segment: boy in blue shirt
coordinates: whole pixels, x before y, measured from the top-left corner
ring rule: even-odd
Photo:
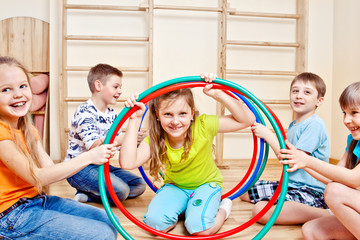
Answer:
[[[107,106],[110,105],[115,105],[122,92],[122,72],[116,68],[106,64],[98,64],[90,69],[87,79],[90,90],[93,93],[90,99],[78,107],[72,120],[69,135],[69,145],[65,161],[73,158],[84,152],[88,151],[96,146],[101,145],[117,115],[114,109]],[[80,202],[97,202],[101,203],[101,199],[98,184],[98,165],[89,165],[77,173],[67,179],[71,186],[76,188],[77,192],[74,199]],[[146,186],[145,181],[140,177],[128,171],[109,165],[111,181],[114,189],[120,201],[141,195],[145,190]],[[123,135],[119,132],[115,140],[120,147]],[[143,138],[142,133],[139,133],[139,142]],[[111,198],[109,197],[110,203],[113,203]]]
[[[315,111],[323,102],[326,90],[326,86],[324,82],[318,75],[308,72],[304,72],[295,77],[290,86],[290,103],[295,115],[295,120],[288,126],[287,138],[296,148],[323,161],[328,162],[329,154],[329,140],[327,130],[325,124],[321,118],[316,115]],[[311,176],[311,170],[305,169],[300,169],[289,174],[289,180],[288,189],[284,204],[275,224],[301,224],[313,219],[324,216],[328,216],[330,212],[324,200],[324,193],[325,185]],[[255,203],[253,210],[253,215],[258,214],[272,197],[279,183],[278,181],[275,182],[260,180],[244,194],[240,198],[244,201]],[[252,130],[256,136],[265,139],[278,157],[280,148],[277,138],[270,130],[261,124],[256,123],[252,126]],[[274,206],[257,222],[265,224],[271,216],[274,210]]]

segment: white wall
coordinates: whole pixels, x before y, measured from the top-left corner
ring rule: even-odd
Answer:
[[[339,160],[345,151],[347,134],[351,133],[347,130],[342,121],[342,111],[339,106],[338,99],[342,91],[350,84],[357,81],[360,81],[360,67],[359,63],[360,55],[360,28],[357,26],[360,21],[360,17],[359,13],[360,7],[360,1],[356,0],[334,0],[334,33],[333,37],[334,45],[333,58],[334,62],[333,75],[333,90],[332,107],[333,111],[331,116],[332,120],[331,130],[332,128],[332,157]]]
[[[333,75],[332,71],[333,67],[333,41],[334,3],[332,0],[316,0],[314,1],[310,0],[309,3],[308,49],[307,54],[307,71],[313,72],[322,77],[326,84],[327,88],[324,104],[318,108],[317,113],[325,122],[329,133],[330,139],[332,139],[332,114],[333,108],[332,104],[333,94]]]
[[[318,111],[319,115],[325,119],[330,135],[333,140],[331,154],[332,158],[339,158],[343,151],[347,133],[341,122],[341,114],[338,108],[337,98],[346,85],[357,80],[357,72],[359,68],[355,65],[360,54],[358,45],[360,33],[357,27],[348,27],[360,20],[356,10],[360,9],[360,2],[356,0],[310,0],[309,5],[309,27],[307,61],[308,60],[307,70],[317,73],[326,81],[327,87],[326,102]],[[172,17],[164,16],[153,22],[157,28],[153,39],[157,42],[154,46],[154,60],[155,66],[154,70],[155,82],[183,75],[193,75],[203,71],[215,71],[217,62],[215,34],[215,19],[211,16],[199,15],[196,25],[201,28],[203,23],[214,28],[201,32],[188,32],[186,36],[174,34],[170,37],[167,33],[168,28],[174,27],[186,31],[184,24],[186,21],[174,25],[175,21],[183,13],[175,13]],[[2,19],[14,16],[32,16],[50,22],[51,74],[50,134],[51,148],[51,155],[55,160],[60,158],[58,117],[58,92],[57,65],[58,53],[57,42],[58,38],[57,31],[58,25],[57,16],[58,7],[56,1],[38,0],[34,1],[20,0],[9,1],[5,0],[0,0],[0,15]],[[190,35],[196,37],[203,43],[194,47],[187,44]],[[191,57],[199,64],[195,65],[189,63],[189,54],[181,49],[191,50]],[[172,43],[175,47],[163,49],[162,41]],[[189,1],[181,4],[193,3]],[[339,138],[340,142],[334,141]],[[170,22],[172,25],[165,25]]]
[[[33,0],[29,1],[25,0],[0,0],[0,20],[6,19],[11,17],[22,16],[37,18],[44,21],[49,22],[49,14],[50,16],[49,7],[49,1],[47,0]]]

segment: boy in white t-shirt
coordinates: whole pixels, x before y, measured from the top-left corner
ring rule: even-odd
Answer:
[[[103,143],[104,139],[117,115],[114,109],[107,106],[110,105],[115,105],[122,92],[122,71],[107,64],[98,64],[90,69],[87,79],[90,90],[92,94],[91,98],[79,106],[76,111],[72,120],[69,135],[69,145],[65,161],[73,158]],[[98,165],[90,165],[71,177],[67,179],[71,186],[76,188],[77,192],[74,199],[81,202],[101,202],[101,199],[98,184]],[[111,181],[115,191],[120,201],[139,196],[145,191],[146,185],[144,180],[140,177],[128,171],[109,165]],[[115,140],[121,146],[123,135],[119,132]],[[139,133],[139,141],[143,138],[142,133]],[[113,203],[111,199],[108,194],[110,203]]]

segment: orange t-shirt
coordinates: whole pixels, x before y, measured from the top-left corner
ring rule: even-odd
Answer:
[[[38,189],[18,176],[8,168],[4,164],[0,153],[0,212],[2,212],[17,202],[20,198],[25,197],[31,198],[39,194]],[[11,134],[10,126],[6,123],[0,120],[0,141],[7,140],[15,140],[15,136]],[[14,131],[17,136],[19,140],[21,145],[26,149],[25,139],[24,135],[22,131],[18,129],[14,129]],[[36,134],[36,138],[39,139],[39,136],[34,127],[34,133]]]

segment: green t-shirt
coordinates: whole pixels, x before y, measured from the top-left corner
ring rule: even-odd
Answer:
[[[166,168],[164,183],[171,183],[178,187],[185,189],[195,189],[203,184],[207,183],[214,182],[223,188],[223,178],[215,163],[212,153],[212,146],[214,138],[218,132],[219,120],[218,116],[212,115],[207,115],[203,114],[195,119],[195,130],[193,125],[192,125],[194,141],[192,145],[187,159],[181,162],[181,156],[185,148],[173,149],[166,139],[167,153],[169,159],[171,163],[171,169],[168,165]],[[147,137],[145,142],[149,143],[149,137]]]

